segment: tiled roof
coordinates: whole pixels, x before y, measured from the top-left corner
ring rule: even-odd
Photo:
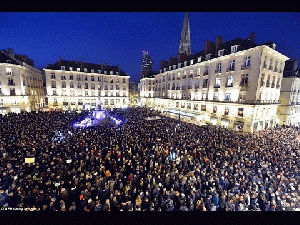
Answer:
[[[61,60],[53,64],[48,64],[46,67],[46,69],[58,70],[61,70],[61,66],[65,66],[65,70],[67,71],[71,71],[70,68],[71,66],[73,69],[73,71],[77,71],[77,67],[78,69],[79,67],[81,72],[86,72],[91,73],[91,70],[94,70],[95,74],[99,72],[99,69],[103,74],[105,70],[109,76],[111,70],[115,75],[118,71],[120,76],[121,75],[125,76],[127,75],[124,71],[120,70],[118,66],[113,66],[101,64],[97,64],[89,63],[78,61]],[[83,70],[86,69],[87,69],[87,71]]]

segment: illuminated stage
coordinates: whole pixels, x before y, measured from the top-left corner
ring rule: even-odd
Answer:
[[[122,123],[122,120],[116,118],[110,115],[104,111],[102,110],[96,110],[91,112],[90,113],[86,118],[85,117],[82,121],[74,123],[73,126],[75,127],[84,128],[88,127],[95,126],[99,125],[101,122],[102,121],[106,122],[111,121],[116,125],[118,126],[119,125]],[[109,119],[107,120],[103,121],[105,120],[103,119]]]
[[[100,122],[102,120],[106,118],[105,111],[100,110],[96,110],[94,111],[93,111],[83,120],[74,124],[73,126],[76,127],[84,127],[82,128],[93,126],[97,126]]]

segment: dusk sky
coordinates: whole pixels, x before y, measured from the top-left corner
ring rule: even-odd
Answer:
[[[36,67],[40,69],[57,61],[59,56],[66,60],[78,60],[91,63],[103,63],[111,65],[120,65],[121,70],[127,72],[134,81],[139,81],[140,65],[143,50],[148,50],[153,61],[155,70],[159,70],[161,60],[166,60],[171,56],[177,56],[180,36],[184,16],[184,12],[105,12],[101,13],[95,12],[22,12],[12,13],[1,12],[0,33],[0,49],[13,48],[16,54],[23,54],[34,60]],[[232,40],[237,37],[246,38],[250,36],[251,30],[256,34],[255,43],[260,43],[272,41],[277,45],[277,50],[292,59],[299,58],[300,54],[300,13],[279,13],[275,12],[269,13],[262,12],[256,13],[250,13],[244,12],[240,13],[224,12],[226,13],[189,12],[192,54],[204,49],[206,39],[215,42],[217,35],[221,35],[224,41]]]

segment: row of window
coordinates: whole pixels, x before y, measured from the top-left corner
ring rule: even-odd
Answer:
[[[117,104],[121,103],[121,100],[119,99],[110,99],[110,102],[108,99],[104,99],[104,105],[108,105],[109,101],[111,106],[112,105],[115,103]],[[63,104],[64,106],[69,105],[76,105],[76,102],[69,102],[65,100],[64,99]],[[78,100],[77,104],[79,105],[83,105],[83,103],[82,99],[78,99]],[[56,105],[58,104],[58,102],[56,98],[54,99],[53,100],[53,104]],[[123,99],[122,102],[124,104],[126,104],[126,99]],[[96,105],[95,101],[94,103],[92,103],[91,102],[92,106],[96,106]],[[90,103],[89,103],[84,103],[89,105]]]
[[[85,75],[82,79],[82,76],[81,75],[77,75],[76,78],[77,81],[81,81],[84,80],[82,81],[95,81],[95,76],[91,76],[87,76]],[[97,79],[98,82],[108,82],[112,83],[115,81],[114,80],[112,77],[111,79],[107,78],[103,78],[100,76],[98,76]],[[56,77],[55,73],[51,73],[51,79],[56,79]],[[61,80],[66,80],[66,75],[62,74],[61,76]],[[74,76],[73,75],[69,75],[69,80],[74,80]],[[126,79],[124,78],[122,79],[120,79],[124,83],[126,83]],[[116,79],[115,82],[118,83],[119,83],[119,79],[118,79]],[[90,80],[89,79],[89,77],[90,77]]]
[[[36,81],[40,81],[41,83],[42,79],[39,77],[34,77],[36,76],[31,77],[33,76],[28,76],[28,79]],[[12,68],[8,67],[6,67],[6,75],[13,75]],[[21,75],[23,75],[22,73]]]
[[[29,87],[36,88],[42,88],[42,83],[33,82],[32,81],[30,85],[30,82],[27,82],[27,86]],[[7,81],[7,85],[10,86],[16,86],[15,82],[14,84],[14,79],[12,78],[8,78]],[[24,79],[23,82],[23,86],[26,86],[26,83]],[[0,84],[1,86],[1,82],[0,80]]]
[[[276,78],[277,77],[273,76],[272,81],[271,83],[271,75],[269,75],[268,74],[267,79],[265,83],[265,74],[262,74],[261,80],[260,83],[261,86],[269,87],[274,88],[275,86],[275,82]],[[276,84],[276,88],[280,88],[280,80],[281,82],[280,78],[278,78]]]
[[[98,95],[97,95],[96,91],[91,91],[89,95],[89,92],[89,91],[82,92],[81,90],[80,90],[76,92],[78,94],[76,95],[83,96],[81,95],[85,94],[85,96],[90,96],[90,95],[93,96],[102,96],[100,91],[99,93],[98,91]],[[122,93],[118,92],[114,93],[106,92],[105,91],[104,96],[108,96],[123,97],[127,97],[127,93],[125,92]],[[63,90],[62,95],[64,96],[68,96],[69,94],[65,91],[67,90]],[[55,89],[53,89],[53,94],[51,94],[55,96],[59,94],[57,94],[57,90]],[[75,94],[76,93],[74,91],[70,91],[70,96],[74,96]]]
[[[81,70],[81,68],[76,68],[77,73],[78,72],[82,71]],[[65,71],[65,66],[61,66],[61,70]],[[91,73],[95,73],[97,71],[93,69],[92,70],[91,68]],[[70,71],[74,71],[76,70],[73,70],[73,67],[69,67]],[[109,71],[110,73],[110,75],[113,75],[114,71]],[[84,68],[84,72],[88,72],[87,68]],[[108,71],[103,71],[105,72],[103,73],[107,75],[107,73]],[[96,70],[99,72],[97,73],[101,73],[101,70]],[[116,75],[119,75],[119,72],[116,72]]]
[[[248,56],[244,58],[244,61],[242,65],[241,66],[241,70],[247,69],[250,68],[251,62],[251,56]],[[228,66],[226,72],[231,71],[235,71],[236,67],[236,63],[235,60],[230,60],[228,64]],[[193,78],[193,70],[190,70],[190,73],[187,77],[186,71],[184,71],[184,76],[183,74],[182,79],[191,78]],[[222,63],[217,63],[215,73],[221,73],[222,69]],[[202,69],[204,70],[203,73],[204,76],[210,74],[210,66],[206,66]],[[155,82],[156,83],[161,83],[161,80],[164,82],[166,81],[164,76],[163,75],[162,79],[156,79]],[[171,79],[174,80],[177,78],[173,75],[172,78],[168,73],[167,78],[167,80],[170,81]],[[197,71],[196,75],[195,77],[200,75],[200,67]],[[177,79],[180,79],[180,73],[178,73],[178,75]]]
[[[182,103],[176,102],[176,108],[189,109],[191,109],[191,103]],[[242,117],[244,116],[244,108],[238,108],[238,111],[237,116]],[[201,105],[200,111],[206,112],[207,110],[206,105]],[[224,114],[222,115],[229,115],[229,107],[225,107]],[[199,111],[197,110],[199,110],[198,106],[199,106],[198,104],[194,104],[193,106],[193,110]],[[217,113],[217,105],[216,107],[214,104],[212,113],[215,114]]]
[[[90,86],[91,89],[95,89],[96,86],[95,83],[91,83],[89,86],[89,83],[84,83],[84,87],[85,89],[89,89]],[[119,90],[120,90],[120,89],[119,85],[110,85],[110,90],[115,90],[113,89]],[[51,88],[55,88],[57,87],[56,85],[56,81],[51,81]],[[67,88],[67,86],[66,82],[62,82],[61,84],[62,84],[61,88]],[[70,84],[68,88],[74,88],[74,83],[72,82],[70,82]],[[81,83],[77,83],[77,88],[82,88],[82,87]],[[104,90],[108,90],[108,85],[104,85],[103,88]],[[98,90],[102,90],[102,86],[100,85],[98,85]],[[127,90],[126,86],[123,86],[123,90]]]

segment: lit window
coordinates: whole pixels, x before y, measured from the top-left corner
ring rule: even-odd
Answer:
[[[6,75],[11,75],[12,73],[12,68],[10,68],[6,67]]]

